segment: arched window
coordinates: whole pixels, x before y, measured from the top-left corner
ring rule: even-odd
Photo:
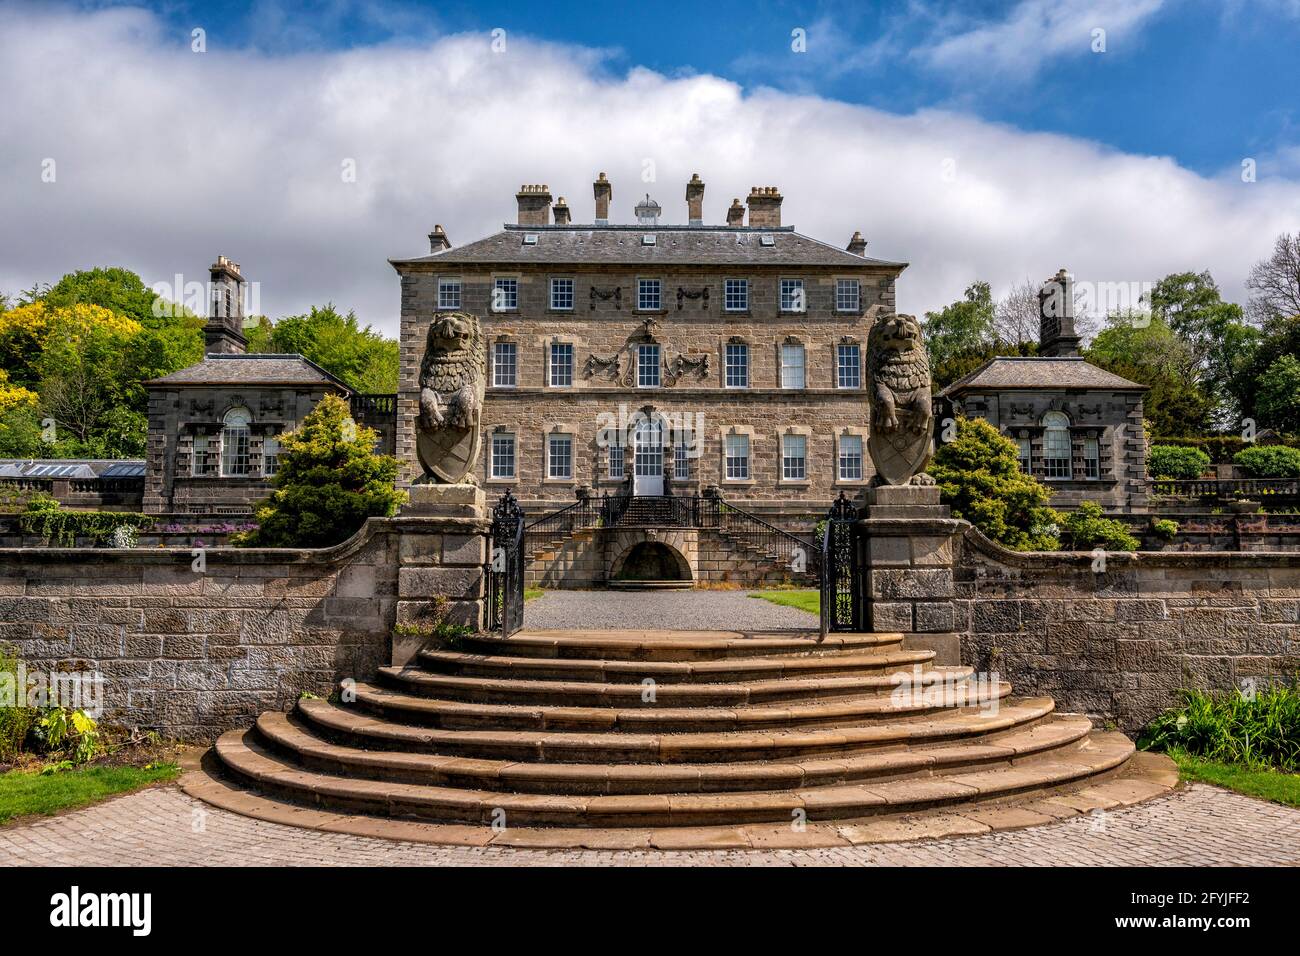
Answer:
[[[1058,411],[1050,411],[1043,415],[1042,422],[1044,427],[1043,444],[1043,454],[1044,476],[1049,479],[1067,479],[1071,477],[1071,441],[1068,416]]]
[[[221,475],[227,477],[240,477],[249,475],[249,428],[252,418],[251,414],[246,407],[239,406],[230,409],[224,417],[221,441]]]

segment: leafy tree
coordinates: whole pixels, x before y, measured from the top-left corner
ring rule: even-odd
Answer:
[[[48,307],[58,308],[82,304],[96,305],[132,319],[147,327],[155,325],[166,315],[170,315],[171,304],[162,299],[151,289],[147,287],[136,273],[119,267],[75,271],[65,275],[40,297]]]
[[[346,400],[327,394],[296,430],[280,437],[279,469],[273,479],[275,491],[257,510],[258,529],[232,536],[232,542],[240,546],[273,547],[326,547],[346,540],[371,516],[392,516],[407,496],[393,487],[399,467],[396,458],[374,452],[377,434],[371,429],[354,425]]]
[[[1244,450],[1234,455],[1234,462],[1252,478],[1300,478],[1300,449],[1277,445],[1270,446],[1255,446]]]
[[[1149,298],[1154,316],[1164,320],[1175,334],[1191,348],[1197,384],[1214,402],[1213,416],[1217,424],[1235,428],[1246,409],[1247,377],[1252,364],[1252,357],[1260,342],[1260,331],[1245,322],[1240,305],[1223,301],[1219,289],[1207,270],[1201,273],[1188,272],[1169,275],[1157,283]]]
[[[1118,313],[1107,317],[1106,324],[1083,353],[1092,364],[1149,387],[1143,403],[1145,418],[1157,435],[1171,436],[1200,434],[1209,427],[1213,401],[1197,382],[1197,359],[1191,347],[1177,335],[1162,318],[1144,314]]]
[[[397,390],[398,368],[398,342],[383,336],[369,326],[362,327],[355,313],[340,314],[332,303],[322,307],[312,307],[308,314],[284,317],[272,324],[263,319],[249,332],[250,351],[256,346],[267,351],[301,354],[335,375],[358,392],[391,393]]]
[[[1066,515],[1063,524],[1063,533],[1074,550],[1089,550],[1099,547],[1109,551],[1136,551],[1140,545],[1140,541],[1130,533],[1126,524],[1121,521],[1105,517],[1103,510],[1097,502],[1083,501],[1077,510]]]
[[[1295,355],[1287,354],[1282,356],[1272,363],[1257,382],[1256,412],[1261,423],[1281,431],[1300,433],[1300,360]]]
[[[962,300],[953,303],[936,312],[925,313],[924,335],[936,387],[943,387],[977,367],[983,360],[983,356],[995,347],[997,339],[995,331],[995,309],[989,284],[979,280],[966,289]]]
[[[1153,445],[1150,449],[1147,465],[1149,475],[1153,478],[1161,479],[1192,480],[1200,477],[1211,464],[1210,456],[1200,448],[1171,445]]]
[[[1058,548],[1058,516],[1048,505],[1052,493],[1040,482],[1020,469],[1017,445],[985,420],[978,418],[958,419],[956,437],[939,449],[928,471],[938,482],[944,503],[951,506],[954,516],[968,520],[988,537],[1014,550],[1054,550]]]

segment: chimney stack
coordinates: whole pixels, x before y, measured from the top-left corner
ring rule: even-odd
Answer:
[[[437,224],[428,236],[431,254],[440,252],[452,247],[441,225]]]
[[[744,215],[744,208],[741,204],[739,199],[735,198],[727,211],[726,222],[727,227],[739,227],[743,225]]]
[[[243,280],[239,264],[220,254],[210,268],[211,309],[204,331],[205,352],[220,354],[242,354],[246,352],[246,339],[243,333],[243,309],[242,290]]]
[[[846,249],[850,253],[859,256],[864,256],[867,245],[867,241],[862,236],[860,231],[855,231]]]
[[[1054,277],[1044,282],[1039,291],[1040,332],[1039,345],[1039,355],[1045,357],[1063,357],[1078,356],[1081,339],[1075,332],[1075,313],[1073,283],[1073,277],[1062,267]]]
[[[560,196],[553,207],[554,223],[557,225],[569,225],[571,220],[570,211],[564,198]]]
[[[517,195],[518,211],[517,224],[524,226],[544,226],[549,224],[550,217],[551,195],[548,185],[522,185]]]
[[[703,218],[702,209],[705,187],[698,174],[694,173],[686,188],[686,198],[688,206],[688,220],[690,225],[703,225]]]
[[[600,172],[597,179],[593,184],[596,211],[595,216],[595,222],[599,225],[608,225],[610,203],[612,199],[612,186],[604,172]]]
[[[756,228],[779,228],[781,224],[781,205],[783,198],[776,186],[759,187],[754,185],[747,200],[749,208],[749,226]]]

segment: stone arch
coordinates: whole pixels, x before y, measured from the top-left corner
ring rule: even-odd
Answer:
[[[694,530],[666,532],[630,529],[620,531],[610,543],[607,553],[612,556],[608,565],[607,580],[661,580],[694,582],[696,578],[693,558],[697,552]]]

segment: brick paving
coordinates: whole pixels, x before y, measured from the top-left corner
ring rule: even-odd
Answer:
[[[451,866],[526,865],[703,865],[708,866],[925,865],[1188,865],[1195,866],[1300,865],[1300,811],[1256,800],[1205,785],[1190,785],[1179,792],[1125,809],[1027,829],[942,840],[819,849],[750,851],[644,851],[532,850],[491,847],[435,846],[313,831],[250,819],[201,804],[173,786],[146,790],[58,817],[0,829],[0,866],[31,865],[125,866],[140,865],[446,865]]]

